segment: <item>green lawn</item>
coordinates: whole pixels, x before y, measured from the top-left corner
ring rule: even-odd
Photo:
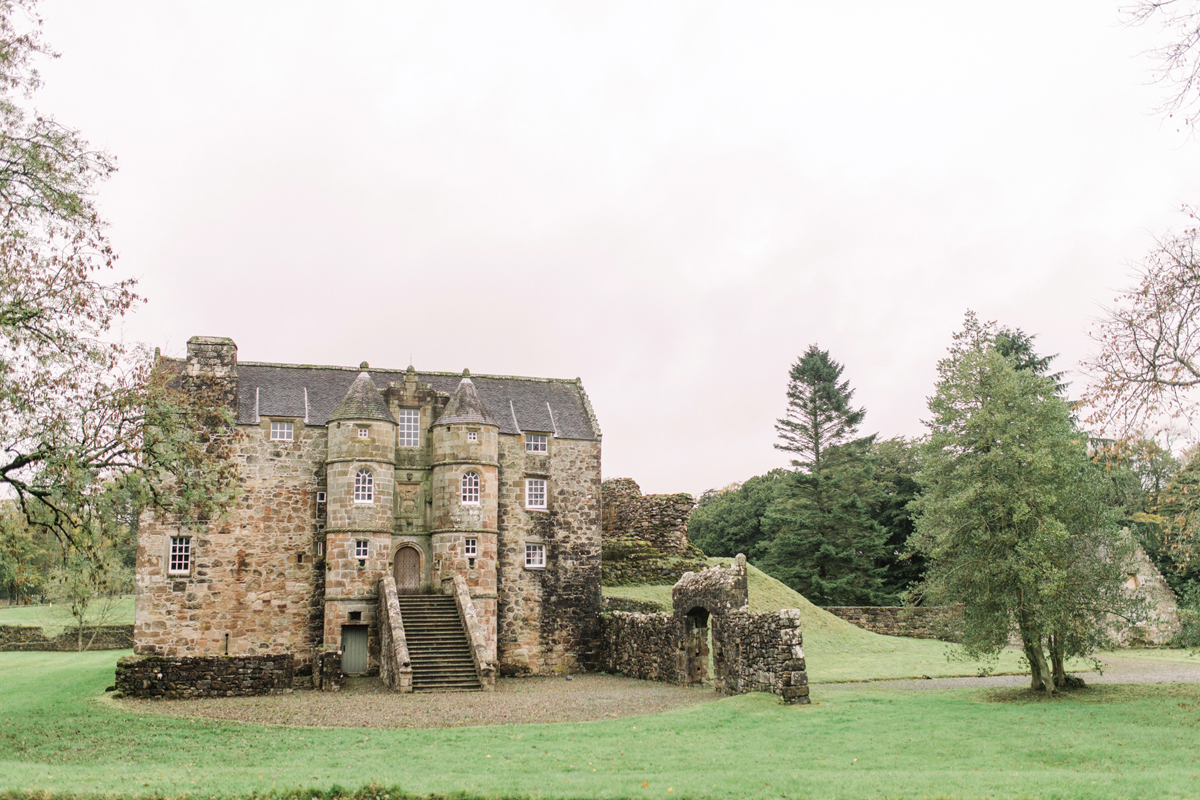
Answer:
[[[27,606],[0,606],[0,625],[41,626],[48,637],[57,636],[65,627],[75,627],[75,620],[71,613],[69,604],[58,603],[51,605]],[[134,615],[134,595],[127,595],[118,600],[106,624],[132,624]]]
[[[940,641],[884,636],[866,631],[822,610],[788,587],[754,567],[748,565],[748,582],[750,609],[758,611],[773,611],[782,608],[798,608],[801,614],[807,671],[810,683],[897,679],[902,678],[972,676],[989,666],[995,673],[1022,673],[1027,671],[1020,653],[1015,650],[1005,651],[996,663],[987,665],[980,662],[959,660],[957,647]],[[671,585],[604,587],[604,595],[657,603],[665,610],[671,609]],[[1082,660],[1070,663],[1070,668],[1076,671],[1090,670],[1091,666]],[[731,559],[714,559],[710,563],[727,565]]]
[[[817,690],[812,706],[782,706],[770,695],[747,695],[659,715],[590,723],[423,730],[317,729],[260,726],[127,713],[102,699],[117,654],[0,653],[0,791],[134,796],[231,795],[376,783],[418,793],[581,798],[711,797],[912,798],[918,797],[1063,798],[1104,797],[1179,798],[1200,796],[1200,688],[1195,685],[1100,686],[1050,701],[1020,690],[886,691],[866,688]]]

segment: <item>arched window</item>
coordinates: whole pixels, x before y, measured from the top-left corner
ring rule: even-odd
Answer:
[[[473,471],[468,471],[463,475],[461,485],[461,502],[464,504],[480,504],[480,478],[479,474]]]
[[[373,476],[370,470],[363,469],[358,471],[355,477],[354,492],[354,503],[373,503]]]

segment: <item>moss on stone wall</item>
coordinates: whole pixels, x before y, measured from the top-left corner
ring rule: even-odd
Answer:
[[[689,494],[643,495],[635,481],[627,478],[605,480],[601,488],[603,501],[601,554],[602,584],[607,586],[653,584],[674,584],[685,572],[703,570],[707,565],[706,556],[687,540],[687,523],[696,502]]]

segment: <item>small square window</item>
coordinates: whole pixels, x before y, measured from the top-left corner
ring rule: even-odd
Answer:
[[[525,496],[525,507],[529,509],[547,509],[546,479],[526,479]]]
[[[467,434],[468,441],[474,442],[478,440],[478,433],[474,431],[469,431]]]
[[[464,538],[463,552],[465,557],[472,558],[477,557],[477,539],[472,537]]]
[[[349,620],[353,622],[360,621],[362,620],[362,611],[350,611],[349,614]]]
[[[358,438],[365,439],[369,437],[369,429],[365,427],[359,427],[357,430],[357,434]]]
[[[368,557],[368,540],[355,540],[355,558],[360,559],[364,559]]]
[[[190,574],[190,537],[171,537],[168,567],[168,574],[177,575],[183,575]]]
[[[525,434],[525,448],[527,452],[537,452],[544,453],[548,452],[548,436],[539,434]]]
[[[316,502],[319,504],[325,503],[327,498],[326,491],[318,491],[316,494]]]
[[[545,568],[545,544],[526,544],[525,549],[525,568]]]
[[[292,441],[294,436],[294,425],[292,422],[280,421],[272,421],[270,424],[270,440]]]

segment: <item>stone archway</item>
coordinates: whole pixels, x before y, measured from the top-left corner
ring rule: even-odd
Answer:
[[[410,545],[403,545],[395,552],[393,566],[393,574],[398,594],[420,594],[422,579],[422,556],[420,551],[417,547]]]

